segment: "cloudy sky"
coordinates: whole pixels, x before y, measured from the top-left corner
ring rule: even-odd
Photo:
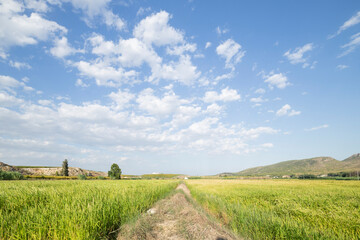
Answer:
[[[237,171],[247,168],[286,160],[320,156],[331,156],[341,160],[360,150],[360,1],[187,1],[35,0],[0,0],[0,161],[15,165],[36,165],[59,166],[66,157],[71,165],[96,170],[108,170],[112,162],[118,163],[126,174],[138,174],[155,172],[197,174],[213,174],[228,171]]]

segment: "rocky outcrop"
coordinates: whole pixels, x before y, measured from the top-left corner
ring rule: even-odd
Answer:
[[[18,167],[8,165],[4,163],[0,162],[0,169],[4,171],[16,171],[21,173],[24,175],[46,176],[56,176],[56,175],[61,173],[61,167],[47,167],[35,168],[31,167],[27,168],[26,167],[16,168]],[[100,176],[107,176],[107,173],[103,172],[89,170],[85,170],[77,167],[69,167],[69,176],[73,176],[84,175],[97,177]]]

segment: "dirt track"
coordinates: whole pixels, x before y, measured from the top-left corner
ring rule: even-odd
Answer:
[[[177,190],[181,190],[185,193],[177,193],[168,198],[162,200],[156,203],[154,207],[148,210],[146,214],[144,214],[134,223],[123,226],[118,236],[118,240],[133,239],[145,239],[149,240],[162,239],[180,240],[185,239],[212,239],[216,240],[231,239],[238,239],[232,234],[217,223],[208,218],[205,213],[196,209],[193,204],[189,202],[187,198],[191,198],[190,192],[185,184],[180,184],[177,188]]]

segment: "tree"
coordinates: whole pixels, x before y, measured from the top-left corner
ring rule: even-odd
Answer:
[[[121,174],[122,174],[121,170],[117,164],[113,163],[111,166],[110,172],[109,170],[108,172],[108,176],[112,179],[121,179]]]
[[[64,176],[69,176],[68,163],[67,159],[66,158],[63,162],[62,167],[61,175]]]

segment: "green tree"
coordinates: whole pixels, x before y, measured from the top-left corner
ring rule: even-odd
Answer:
[[[112,179],[121,179],[121,174],[122,174],[121,170],[118,165],[114,163],[114,164],[111,165],[111,168],[109,172],[108,170],[108,176]]]
[[[62,167],[61,175],[64,176],[69,176],[68,164],[68,160],[66,158],[63,162]]]

